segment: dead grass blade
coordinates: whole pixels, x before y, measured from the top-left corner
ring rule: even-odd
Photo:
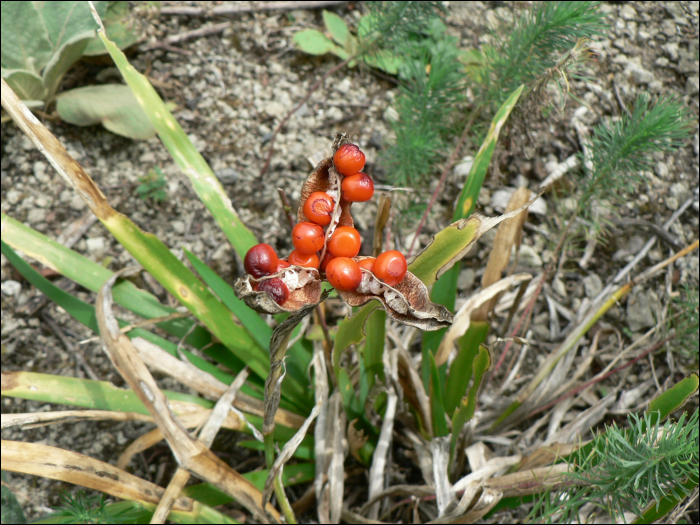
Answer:
[[[526,273],[520,273],[502,279],[485,289],[469,298],[458,311],[455,315],[453,323],[445,334],[442,340],[435,356],[435,362],[438,367],[444,364],[448,361],[449,356],[455,346],[455,341],[467,331],[471,322],[471,315],[474,310],[504,291],[514,284],[531,280],[532,276]]]
[[[346,432],[346,414],[342,402],[342,397],[337,389],[331,397],[330,402],[334,428],[333,435],[333,445],[332,457],[329,468],[329,484],[330,506],[329,512],[331,523],[339,523],[343,506],[344,476],[344,462],[345,456],[343,444],[343,439]]]
[[[272,494],[274,478],[279,476],[281,482],[282,469],[287,461],[291,458],[301,442],[305,437],[309,427],[314,420],[318,415],[321,409],[321,402],[317,402],[309,416],[298,431],[285,445],[272,466],[269,471],[268,477],[266,480],[263,493],[263,502],[266,503],[270,500]]]
[[[431,442],[431,450],[433,458],[433,474],[435,481],[437,505],[439,516],[441,518],[454,498],[453,488],[449,481],[448,473],[449,469],[450,443],[450,436],[441,436],[439,437],[434,437]]]
[[[209,418],[200,432],[198,440],[210,449],[215,437],[227,416],[238,391],[248,378],[249,372],[245,366],[217,402]],[[190,473],[185,469],[179,466],[170,481],[153,515],[150,523],[165,523],[175,501],[180,494],[190,478]]]
[[[315,399],[317,404],[321,404],[314,431],[315,475],[314,487],[316,499],[319,504],[318,508],[319,512],[319,523],[325,523],[321,518],[320,510],[324,480],[327,474],[327,466],[329,462],[326,451],[326,440],[329,433],[327,428],[328,420],[328,407],[329,389],[327,369],[322,344],[320,341],[314,341],[314,351],[312,364],[314,368],[315,388]]]
[[[1,429],[17,426],[27,429],[40,427],[52,424],[65,423],[81,421],[99,421],[103,420],[153,422],[153,419],[149,416],[133,412],[125,412],[94,410],[67,410],[63,411],[56,411],[35,413],[5,414],[1,414]]]
[[[126,335],[122,334],[112,311],[112,298],[111,289],[118,277],[133,269],[125,269],[109,278],[101,288],[96,301],[96,316],[107,354],[124,379],[131,387],[148,410],[163,433],[179,465],[201,478],[213,484],[230,495],[252,513],[260,522],[267,522],[268,518],[262,507],[262,493],[251,483],[212,453],[204,444],[193,439],[174,415],[167,400]],[[279,521],[279,514],[270,504],[266,510]]]
[[[137,477],[109,464],[78,453],[38,444],[2,440],[1,449],[2,469],[10,471],[45,477],[79,485],[106,493],[115,497],[145,504],[157,504],[165,490],[155,484]],[[193,499],[179,496],[174,503],[173,508],[180,511],[191,512],[193,508]]]
[[[212,399],[219,399],[229,387],[215,377],[186,361],[182,361],[156,345],[140,337],[131,340],[140,357],[149,368],[167,374],[200,393]],[[232,405],[243,411],[263,417],[264,413],[264,406],[263,402],[242,392],[238,392]],[[279,409],[275,415],[275,422],[287,427],[297,429],[303,424],[304,418],[285,409]]]
[[[513,246],[519,249],[522,238],[522,228],[528,216],[528,208],[521,213],[504,221],[499,225],[485,271],[482,277],[481,284],[482,290],[501,280],[502,272],[507,268]],[[505,211],[507,213],[519,208],[529,201],[531,193],[527,188],[520,187],[514,192],[509,201]],[[471,316],[474,321],[487,321],[489,314],[493,309],[498,298],[494,297],[473,311]]]
[[[387,466],[387,459],[392,439],[394,426],[394,422],[398,400],[398,396],[391,387],[387,391],[387,397],[385,414],[383,419],[378,442],[372,458],[372,462],[369,474],[369,498],[370,500],[383,491],[385,480],[385,473]],[[378,502],[369,507],[369,519],[377,519],[379,511],[379,504]]]

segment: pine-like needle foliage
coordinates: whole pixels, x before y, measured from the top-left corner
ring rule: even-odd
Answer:
[[[594,129],[590,143],[590,159],[582,159],[581,165],[585,165],[584,160],[589,160],[591,168],[584,178],[582,196],[578,203],[579,211],[586,210],[591,199],[598,196],[620,201],[624,194],[636,191],[645,180],[644,172],[652,169],[652,152],[662,152],[669,153],[683,146],[692,131],[685,110],[676,99],[661,99],[651,106],[648,94],[643,93],[638,96],[631,116],[624,115],[618,120],[600,124]]]
[[[631,512],[638,516],[645,506],[653,502],[659,502],[665,495],[673,495],[681,499],[687,496],[691,491],[682,484],[690,478],[697,480],[699,461],[698,409],[688,418],[685,412],[676,423],[668,421],[662,426],[654,422],[651,414],[645,414],[643,418],[633,414],[628,417],[630,429],[623,429],[614,424],[593,439],[592,448],[583,447],[589,453],[579,452],[572,463],[577,466],[570,475],[575,486],[555,493],[549,493],[538,501],[529,517],[537,522],[558,523],[587,522],[587,518],[579,513],[584,504],[590,503],[606,511],[609,517],[616,520],[622,519],[623,512]]]
[[[561,54],[573,48],[579,39],[601,34],[603,13],[598,10],[598,2],[539,2],[533,6],[515,22],[509,32],[503,27],[496,31],[492,31],[493,46],[484,46],[483,51],[486,57],[484,76],[485,83],[480,90],[480,98],[487,104],[498,108],[519,84],[531,84],[549,69],[555,66]]]
[[[398,118],[390,124],[397,138],[384,152],[381,159],[391,183],[398,186],[421,187],[432,178],[436,165],[442,160],[446,147],[446,140],[452,135],[454,124],[454,112],[464,98],[464,76],[457,67],[458,50],[455,39],[445,36],[445,26],[437,18],[433,23],[429,37],[422,40],[406,42],[400,52],[406,59],[399,72],[402,82],[395,106]]]

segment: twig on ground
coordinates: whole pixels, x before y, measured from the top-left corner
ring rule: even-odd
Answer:
[[[223,23],[207,26],[168,37],[160,41],[145,45],[141,47],[141,51],[147,51],[181,43],[187,40],[204,37],[219,33],[230,26],[232,22],[223,22]]]
[[[68,352],[73,355],[77,363],[92,380],[99,381],[100,379],[84,359],[81,353],[76,350],[74,345],[68,340],[62,330],[46,312],[42,312],[41,316],[43,320],[49,328],[59,339]]]
[[[256,5],[243,5],[231,4],[218,6],[211,8],[205,7],[201,8],[197,7],[177,6],[165,6],[161,8],[160,15],[167,15],[210,17],[233,15],[245,13],[251,13],[276,10],[321,9],[319,8],[339,6],[348,2],[346,1],[318,0],[317,1],[307,0],[309,1],[293,1],[295,2],[284,1],[260,3]]]

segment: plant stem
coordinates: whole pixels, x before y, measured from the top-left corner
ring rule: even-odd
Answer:
[[[279,476],[276,475],[273,483],[274,487],[274,491],[282,511],[288,523],[296,524],[297,523],[295,515],[287,498]],[[264,434],[265,455],[268,469],[272,470],[275,459],[273,433]]]

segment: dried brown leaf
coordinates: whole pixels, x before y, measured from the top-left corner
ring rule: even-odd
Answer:
[[[245,302],[247,306],[258,312],[272,314],[296,312],[309,305],[314,306],[320,302],[321,292],[321,279],[317,269],[297,266],[291,266],[275,274],[257,279],[247,274],[237,280],[234,284],[234,291],[237,297]],[[280,278],[287,286],[290,292],[289,297],[282,305],[278,305],[267,292],[254,290],[254,285],[273,278]]]
[[[380,281],[371,272],[362,269],[362,281],[356,291],[344,292],[338,291],[339,296],[350,306],[361,306],[372,300],[380,301],[389,316],[396,321],[428,331],[437,330],[452,324],[453,314],[445,307],[430,301],[428,289],[416,276],[409,271],[400,283],[392,287]],[[357,257],[353,259],[359,261],[367,257]]]

